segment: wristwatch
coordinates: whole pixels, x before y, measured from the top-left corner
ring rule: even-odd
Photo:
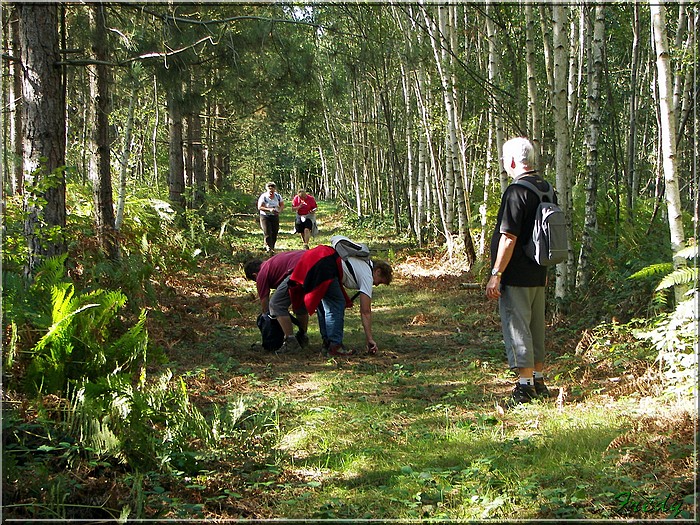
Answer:
[[[496,276],[500,278],[502,276],[502,272],[497,270],[496,268],[493,268],[491,272],[492,277],[493,276]]]

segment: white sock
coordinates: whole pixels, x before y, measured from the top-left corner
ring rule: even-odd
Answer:
[[[533,374],[533,378],[536,379],[543,379],[543,372],[539,371],[534,371]]]
[[[530,386],[532,386],[534,382],[533,378],[525,377],[520,377],[519,379],[519,383],[522,384]]]

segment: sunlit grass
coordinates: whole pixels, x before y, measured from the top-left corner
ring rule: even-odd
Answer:
[[[415,518],[476,519],[506,517],[514,512],[523,519],[541,516],[586,518],[611,512],[616,502],[611,497],[625,487],[607,476],[611,466],[605,451],[612,440],[627,428],[629,404],[623,401],[598,407],[587,404],[573,404],[560,408],[554,402],[538,403],[503,413],[479,402],[480,388],[471,386],[462,370],[395,366],[378,370],[367,366],[319,373],[317,380],[323,395],[304,405],[283,427],[290,427],[282,442],[282,464],[293,464],[295,471],[315,473],[307,478],[317,481],[304,488],[303,495],[281,502],[277,510],[283,517],[334,517]],[[473,404],[463,404],[460,399],[471,399]]]

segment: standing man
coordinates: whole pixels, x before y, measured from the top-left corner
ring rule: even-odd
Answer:
[[[549,397],[549,392],[544,382],[543,373],[545,350],[545,288],[547,276],[547,268],[538,264],[526,255],[524,248],[531,238],[540,199],[536,193],[522,185],[510,184],[503,194],[491,243],[491,256],[492,268],[486,291],[487,297],[498,301],[506,352],[510,368],[520,375],[512,394],[512,403],[517,404],[526,403],[538,397]],[[534,147],[528,139],[520,137],[511,139],[503,145],[502,155],[504,170],[515,180],[526,180],[542,191],[549,191],[549,183],[542,179],[534,165]]]
[[[280,224],[279,219],[279,215],[284,208],[284,202],[282,196],[276,192],[276,185],[273,181],[266,184],[266,191],[260,195],[257,204],[260,214],[260,223],[264,236],[265,250],[269,252],[274,252]]]
[[[306,334],[308,327],[308,313],[303,304],[293,310],[299,323],[299,333],[297,338],[293,334],[294,328],[289,312],[291,301],[288,289],[289,276],[305,251],[297,250],[295,251],[283,252],[273,256],[264,262],[258,259],[254,259],[245,263],[244,272],[247,279],[255,281],[262,313],[269,313],[271,317],[276,319],[285,334],[285,340],[281,348],[276,352],[281,353],[298,351],[309,342]],[[275,292],[270,297],[270,292],[273,288]]]
[[[350,356],[355,352],[343,345],[345,308],[352,307],[352,300],[348,297],[345,287],[359,291],[361,319],[366,339],[366,347],[369,353],[376,353],[378,348],[372,333],[372,318],[371,303],[373,286],[391,283],[393,271],[390,265],[384,261],[369,262],[352,256],[345,262],[331,246],[320,245],[310,250],[305,251],[289,278],[289,288],[293,308],[300,308],[303,304],[308,312],[318,311],[319,319],[319,327],[325,347],[331,356]]]
[[[300,189],[292,201],[292,209],[296,212],[295,223],[295,231],[300,234],[305,251],[309,249],[309,240],[312,233],[316,226],[315,213],[317,209],[317,204],[314,197],[308,193],[306,189]]]

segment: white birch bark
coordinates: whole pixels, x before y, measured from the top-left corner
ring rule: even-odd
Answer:
[[[638,180],[635,163],[637,144],[637,90],[631,88],[629,102],[628,138],[627,149],[627,206],[628,218],[632,219],[636,199],[638,184]],[[640,45],[639,36],[640,30],[639,9],[639,5],[635,2],[632,22],[633,38],[631,52],[630,77],[630,85],[634,86],[638,85],[638,77],[640,61]]]
[[[676,170],[677,166],[676,153],[676,122],[675,109],[673,105],[673,75],[671,68],[666,27],[665,7],[654,0],[650,0],[650,9],[652,20],[652,28],[655,46],[656,66],[658,77],[658,99],[660,118],[660,137],[664,178],[665,182],[665,194],[670,233],[671,248],[675,254],[685,246],[685,238],[682,217],[681,201]],[[674,256],[674,267],[685,265],[685,259]],[[681,298],[684,290],[680,287],[675,287],[676,300]]]
[[[567,297],[569,270],[573,265],[573,253],[571,245],[572,235],[570,204],[570,169],[571,147],[568,116],[568,93],[567,89],[568,71],[568,56],[569,50],[567,32],[568,8],[558,3],[552,6],[553,18],[553,78],[554,82],[553,107],[556,142],[555,156],[556,184],[559,204],[567,218],[567,228],[569,232],[569,253],[568,260],[556,266],[557,275],[555,293],[556,298],[561,301]]]
[[[525,7],[526,25],[526,65],[527,77],[528,105],[530,124],[530,138],[534,147],[535,155],[535,165],[541,168],[542,128],[539,107],[539,101],[536,74],[536,59],[535,48],[533,36],[535,33],[535,19],[532,6],[529,2]]]
[[[123,147],[120,164],[120,171],[118,197],[116,209],[115,226],[115,230],[119,231],[123,222],[124,211],[126,198],[126,190],[129,160],[131,149],[132,132],[134,116],[134,109],[137,96],[137,90],[135,87],[131,93],[128,110],[127,119],[125,126]]]
[[[603,4],[597,4],[594,9],[595,17],[592,40],[588,58],[588,79],[587,108],[588,130],[586,141],[586,167],[587,167],[585,192],[586,196],[585,206],[584,225],[579,256],[577,276],[577,287],[586,288],[591,280],[591,268],[589,260],[593,243],[593,236],[597,229],[598,146],[601,122],[601,85],[603,73],[603,51],[605,32],[605,10]]]

